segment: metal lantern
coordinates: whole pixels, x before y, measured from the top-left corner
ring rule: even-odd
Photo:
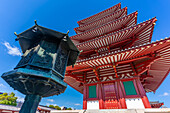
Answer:
[[[68,33],[63,33],[59,32],[40,26],[35,22],[35,25],[27,30],[17,35],[15,32],[17,36],[16,40],[18,40],[22,50],[23,54],[21,59],[18,64],[14,69],[14,70],[7,72],[2,75],[2,78],[12,87],[22,93],[26,95],[25,101],[20,111],[20,113],[35,113],[38,105],[42,97],[46,97],[50,96],[57,95],[64,92],[66,88],[67,84],[63,81],[65,73],[66,66],[73,65],[76,61],[78,54],[79,56],[79,52],[78,50],[71,40],[68,35]]]

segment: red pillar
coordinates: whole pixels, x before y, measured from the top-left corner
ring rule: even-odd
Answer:
[[[125,95],[124,95],[122,87],[120,81],[118,81],[117,84],[118,93],[119,99],[121,106],[122,107],[118,109],[127,109],[126,103],[125,100]]]
[[[138,85],[139,92],[141,96],[141,98],[146,109],[147,108],[151,108],[151,106],[146,94],[146,93],[139,79],[136,79],[137,87]]]
[[[87,87],[88,86],[84,85],[83,96],[83,109],[87,109]]]
[[[103,91],[103,85],[102,84],[98,84],[98,89],[97,89],[99,101],[99,109],[104,109],[104,105],[103,96],[104,92]]]

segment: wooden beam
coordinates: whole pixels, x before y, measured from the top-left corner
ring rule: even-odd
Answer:
[[[135,38],[138,36],[133,36],[131,41],[129,43],[124,46],[123,45],[123,49],[130,47],[134,44],[135,41],[139,40],[139,38]]]
[[[141,66],[141,67],[137,68],[138,71],[139,69],[145,68],[145,67],[150,67],[151,64],[153,64],[157,60],[162,57],[159,56],[158,57],[154,57],[146,61],[142,62],[136,65],[135,65],[136,67]],[[141,65],[142,65],[142,66]]]
[[[94,74],[95,73],[97,81],[100,81],[98,73],[98,70],[97,69],[93,69]]]
[[[116,78],[118,78],[117,69],[116,71],[116,67],[117,66],[113,65],[114,73],[115,71]]]
[[[83,74],[83,82],[86,83],[87,73],[85,71]]]
[[[143,74],[139,77],[144,78],[149,78],[147,77],[152,78],[153,78],[153,76],[148,74],[147,75]]]
[[[109,45],[108,45],[110,48],[115,47],[117,47],[118,45],[118,47],[126,42],[128,42],[132,40],[132,38],[130,38],[117,42],[113,43]],[[96,50],[96,49],[94,49],[90,50],[84,51],[80,53],[80,56],[86,54],[90,54],[95,52]],[[107,48],[107,46],[101,46],[103,47],[97,48],[98,49],[97,50],[103,48]]]
[[[143,56],[139,57],[126,60],[118,62],[115,62],[114,66],[115,65],[116,66],[120,64],[125,64],[138,60],[145,58],[153,58],[149,55],[145,55],[147,56]],[[93,70],[95,68],[89,67],[88,68],[84,68],[75,70],[70,71],[72,70],[67,70],[71,73],[76,72],[83,72],[84,70],[84,72]],[[97,67],[96,68],[96,69],[106,66],[113,66],[113,63],[108,64],[102,65],[101,65]],[[137,67],[136,64],[135,67]],[[156,60],[156,59],[155,58],[155,60]]]
[[[98,49],[95,49],[96,54],[99,55]]]
[[[93,83],[85,83],[85,85],[94,85],[98,84],[111,83],[118,81],[123,81],[121,80],[126,81],[127,81],[135,79],[139,79],[138,78],[137,76],[132,78],[118,79],[107,81],[101,81]]]
[[[151,83],[145,80],[146,81],[141,82],[143,86],[150,84],[151,84]]]
[[[148,71],[149,68],[148,67],[144,67],[142,70],[137,73],[137,75],[140,75],[147,71]]]
[[[151,75],[147,75],[149,74],[145,75],[143,73],[140,77],[140,81],[142,82],[148,78],[153,78],[153,76]]]
[[[135,75],[136,77],[137,73],[135,67],[132,61],[130,64],[133,72]]]
[[[69,76],[73,78],[82,83],[84,83],[83,78],[84,77],[75,77],[78,76],[83,76],[79,74],[67,74],[64,76]],[[81,81],[81,79],[82,79],[82,80]]]
[[[110,54],[110,46],[107,46],[107,48]]]
[[[117,63],[117,64],[121,64],[128,63],[138,60],[145,58],[152,58],[148,55],[144,56],[139,57],[126,60],[118,62]]]

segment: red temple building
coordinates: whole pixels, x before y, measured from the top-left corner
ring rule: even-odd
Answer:
[[[74,29],[77,34],[71,37],[72,40],[76,45],[81,52],[77,61],[75,65],[67,67],[66,72],[65,78],[65,82],[78,91],[83,94],[83,109],[120,109],[143,108],[151,108],[151,105],[146,94],[148,92],[155,92],[164,80],[169,73],[170,69],[170,38],[166,38],[159,41],[153,42],[151,43],[152,36],[155,24],[157,20],[155,17],[139,24],[137,24],[137,16],[138,12],[134,12],[130,14],[127,14],[127,7],[122,8],[120,3],[112,7],[94,15],[82,20],[78,21],[79,27]]]

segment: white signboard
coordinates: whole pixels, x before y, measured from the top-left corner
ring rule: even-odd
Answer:
[[[99,109],[99,101],[98,100],[96,101],[87,101],[87,109]]]
[[[142,109],[146,108],[144,106],[141,98],[128,98],[130,99],[125,99],[126,101],[127,109],[136,109],[137,108]]]

